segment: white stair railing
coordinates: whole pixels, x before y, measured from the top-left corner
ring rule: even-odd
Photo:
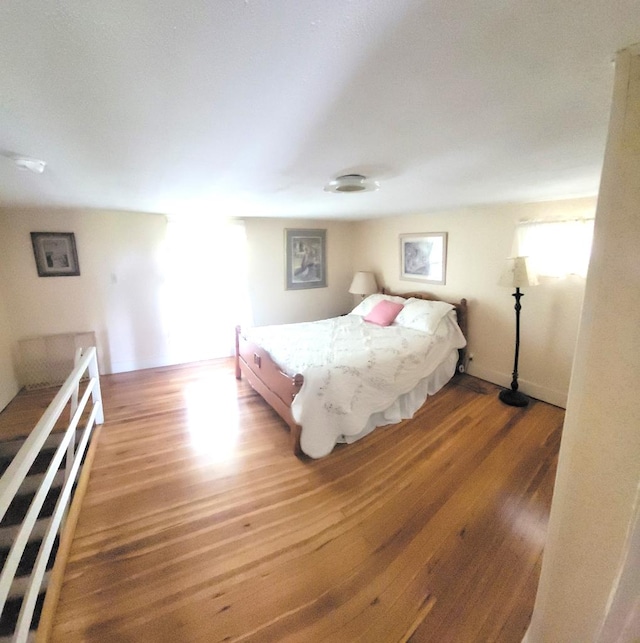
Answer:
[[[95,347],[78,350],[74,369],[12,461],[0,481],[0,521],[4,516],[34,462],[68,403],[71,402],[71,418],[67,427],[13,542],[0,576],[0,614],[4,607],[22,555],[54,479],[66,454],[65,481],[57,501],[39,550],[23,601],[13,639],[18,643],[27,641],[36,603],[51,552],[67,512],[75,481],[94,426],[104,422],[96,351]],[[89,414],[76,449],[76,430],[86,408]],[[88,378],[82,397],[78,400],[81,380],[88,373]],[[92,403],[87,407],[90,397]]]

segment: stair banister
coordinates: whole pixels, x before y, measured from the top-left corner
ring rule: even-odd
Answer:
[[[63,412],[67,403],[71,400],[71,418],[40,485],[22,522],[0,575],[0,612],[4,609],[19,563],[36,521],[64,457],[67,456],[64,484],[40,547],[12,640],[19,643],[28,639],[30,626],[36,602],[46,570],[46,566],[56,537],[63,522],[76,478],[94,425],[104,423],[96,349],[92,347],[76,355],[76,366],[16,455],[0,480],[0,518],[4,517],[34,462]],[[76,430],[91,396],[92,404],[82,437],[74,453]],[[89,379],[81,399],[78,401],[80,381],[88,370]]]

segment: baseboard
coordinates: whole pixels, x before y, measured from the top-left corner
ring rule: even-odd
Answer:
[[[180,358],[169,359],[163,358],[156,358],[132,361],[126,361],[112,362],[110,369],[100,374],[115,374],[170,366],[174,366],[214,359],[220,359],[233,356],[233,351],[223,355],[202,356],[202,354],[185,355]]]
[[[561,408],[566,408],[568,396],[568,391],[564,391],[550,388],[524,379],[518,379],[519,390],[531,397],[548,403]],[[473,363],[469,366],[468,374],[498,385],[506,388],[510,386],[512,377],[510,373],[503,373],[489,369],[484,368]]]
[[[110,369],[101,374],[116,374],[161,367],[171,365],[167,359],[147,359],[145,360],[128,361],[112,362]]]

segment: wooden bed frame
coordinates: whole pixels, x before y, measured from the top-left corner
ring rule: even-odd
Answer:
[[[298,456],[304,455],[300,446],[300,436],[302,427],[294,421],[291,411],[292,401],[303,385],[304,379],[300,373],[292,377],[284,373],[265,350],[242,335],[241,326],[236,326],[236,347],[235,364],[236,378],[240,380],[244,374],[249,383],[281,417],[290,428],[291,442],[294,453]],[[461,299],[459,303],[449,302],[455,307],[458,324],[463,334],[467,338],[467,299]],[[425,300],[445,301],[429,293],[422,292],[392,293],[383,288],[382,293],[407,298],[412,297]],[[465,349],[460,349],[457,369],[464,365]]]

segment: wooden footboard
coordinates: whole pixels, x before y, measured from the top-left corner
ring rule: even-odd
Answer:
[[[242,334],[241,327],[236,326],[236,378],[240,380],[244,374],[249,383],[282,418],[290,428],[292,447],[295,455],[301,455],[300,440],[301,426],[296,423],[291,412],[291,404],[295,396],[301,388],[304,380],[302,375],[298,374],[292,377],[285,374],[264,349],[246,339]]]

